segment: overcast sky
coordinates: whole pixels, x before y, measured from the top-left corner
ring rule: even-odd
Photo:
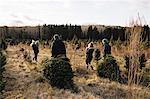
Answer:
[[[43,25],[44,23],[49,24],[80,24],[78,25],[87,24],[93,24],[112,25],[119,25],[124,26],[128,25],[131,20],[137,17],[139,13],[143,23],[146,24],[150,25],[150,0],[0,0],[0,25],[14,25],[18,26],[23,25]]]

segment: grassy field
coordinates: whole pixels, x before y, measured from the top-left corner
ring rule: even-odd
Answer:
[[[23,54],[19,49],[24,48],[31,57],[32,59],[33,55],[32,49],[31,47],[24,44],[20,44],[15,46],[9,46],[6,50],[7,59],[6,70],[4,73],[4,75],[6,82],[5,90],[3,91],[3,95],[0,96],[0,98],[11,99],[67,99],[65,98],[72,99],[149,99],[150,95],[150,88],[148,87],[136,86],[132,86],[132,88],[129,92],[127,85],[121,84],[116,82],[110,81],[107,79],[99,78],[96,74],[96,62],[92,61],[95,70],[93,71],[89,69],[88,71],[85,65],[85,49],[84,44],[81,44],[81,48],[78,50],[74,50],[74,45],[71,43],[67,43],[66,41],[67,55],[67,56],[70,60],[74,73],[74,81],[78,88],[79,88],[79,92],[78,93],[74,93],[69,90],[58,89],[56,88],[52,88],[44,78],[43,79],[42,70],[43,68],[41,64],[44,59],[52,57],[51,56],[51,51],[48,45],[45,48],[42,46],[40,46],[40,51],[38,57],[38,62],[36,63],[35,61],[29,62],[23,58]],[[120,47],[122,48],[112,47],[112,55],[116,58],[121,70],[125,70],[124,69],[123,67],[125,63],[123,57],[123,56],[129,53],[127,51],[125,46]],[[149,49],[144,50],[144,51],[148,60],[146,64],[146,68],[150,68],[150,49]],[[102,44],[100,43],[95,43],[95,48],[99,48],[102,52]]]

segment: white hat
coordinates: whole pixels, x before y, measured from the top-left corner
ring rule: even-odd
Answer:
[[[53,40],[59,40],[60,38],[61,37],[57,34],[56,33],[53,37]]]
[[[102,41],[103,44],[108,44],[109,42],[105,37]]]

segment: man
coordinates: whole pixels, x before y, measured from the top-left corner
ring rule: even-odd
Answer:
[[[109,43],[107,39],[103,39],[102,41],[104,48],[103,46],[104,50],[104,57],[109,54],[111,54],[111,45],[110,47]]]
[[[52,53],[51,51],[52,55],[53,56],[50,56],[55,58],[60,56],[63,55],[66,57],[66,50],[64,42],[61,40],[60,39],[59,35],[57,34],[56,33],[53,37],[54,42],[53,40],[52,45]]]

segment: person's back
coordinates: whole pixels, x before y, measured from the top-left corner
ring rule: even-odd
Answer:
[[[104,50],[105,54],[111,54],[111,46],[109,44],[105,44],[104,46]]]
[[[59,55],[66,55],[66,50],[65,45],[61,40],[57,40],[53,42],[52,49],[52,57],[57,57]]]
[[[89,43],[87,48],[86,49],[86,65],[88,69],[89,65],[93,71],[93,65],[92,67],[91,63],[93,56],[94,48],[93,47],[93,43]]]
[[[35,53],[37,53],[38,49],[38,47],[34,44],[33,43],[32,48]]]
[[[93,54],[94,50],[93,48],[87,48],[86,52],[86,56],[89,58],[93,58]]]
[[[111,54],[111,45],[110,47],[109,43],[107,39],[103,39],[102,41],[104,48],[104,58],[107,54]]]
[[[31,45],[34,53],[34,56],[33,61],[35,59],[37,62],[37,56],[39,52],[39,42],[37,41],[32,40],[32,41]]]
[[[56,35],[58,34],[54,35],[54,40],[52,44],[52,57],[59,57],[57,56],[62,55],[66,56],[66,50],[64,42],[61,40],[60,39],[58,35]]]

